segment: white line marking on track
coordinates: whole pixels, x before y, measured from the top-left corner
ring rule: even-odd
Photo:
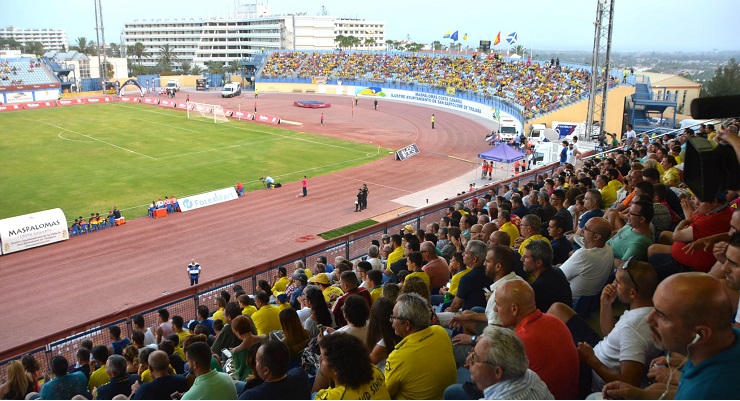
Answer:
[[[84,134],[71,130],[46,122],[42,121],[38,121],[41,123],[47,125],[70,132],[77,134],[98,142],[117,148],[121,150],[135,154],[141,156],[154,160],[158,160],[158,159],[126,148],[98,139],[88,135]]]

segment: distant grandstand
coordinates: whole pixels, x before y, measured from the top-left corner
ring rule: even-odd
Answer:
[[[305,80],[321,77],[333,81],[366,81],[380,84],[395,83],[424,87],[442,88],[489,97],[498,97],[520,106],[523,111],[523,119],[529,119],[588,97],[590,68],[586,66],[552,65],[548,62],[496,57],[492,55],[483,57],[396,53],[360,52],[345,53],[335,52],[272,52],[258,72],[258,80],[265,81],[290,79]]]

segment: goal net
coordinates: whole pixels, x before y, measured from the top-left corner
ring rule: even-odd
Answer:
[[[225,114],[222,106],[203,103],[194,102],[190,101],[187,110],[187,119],[207,119],[212,121],[215,123],[222,123],[229,122]]]

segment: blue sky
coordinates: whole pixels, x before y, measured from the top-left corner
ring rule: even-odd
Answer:
[[[464,3],[435,0],[372,0],[368,1],[334,0],[309,1],[305,0],[262,0],[267,2],[273,14],[305,12],[315,16],[324,5],[330,15],[384,21],[386,25],[386,39],[405,40],[408,34],[413,41],[425,43],[437,40],[447,43],[442,37],[445,32],[459,30],[460,41],[464,33],[468,34],[466,45],[475,46],[479,40],[493,39],[500,30],[503,37],[516,30],[520,42],[524,47],[542,50],[592,50],[596,0],[470,0]],[[735,26],[740,9],[740,0],[616,0],[612,50],[619,52],[640,51],[703,51],[740,49],[740,42],[728,27]],[[15,26],[26,28],[60,28],[66,30],[71,43],[80,35],[95,40],[94,0],[0,0],[0,27]],[[102,0],[107,42],[119,42],[124,24],[138,18],[183,18],[225,16],[233,10],[234,0],[159,0]]]

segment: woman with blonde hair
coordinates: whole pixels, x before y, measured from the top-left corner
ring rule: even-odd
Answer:
[[[300,359],[301,352],[305,349],[311,337],[306,329],[303,328],[297,313],[294,309],[290,308],[282,310],[279,314],[279,318],[282,328],[282,339],[279,339],[287,345],[290,352],[291,360]]]
[[[127,365],[126,373],[138,374],[139,364],[138,358],[139,354],[138,348],[134,345],[128,345],[123,349],[122,354],[126,361]]]
[[[15,400],[23,400],[28,393],[32,392],[33,388],[33,383],[30,382],[26,374],[23,364],[17,360],[15,360],[8,363],[7,370],[7,381],[0,388],[0,399]]]

